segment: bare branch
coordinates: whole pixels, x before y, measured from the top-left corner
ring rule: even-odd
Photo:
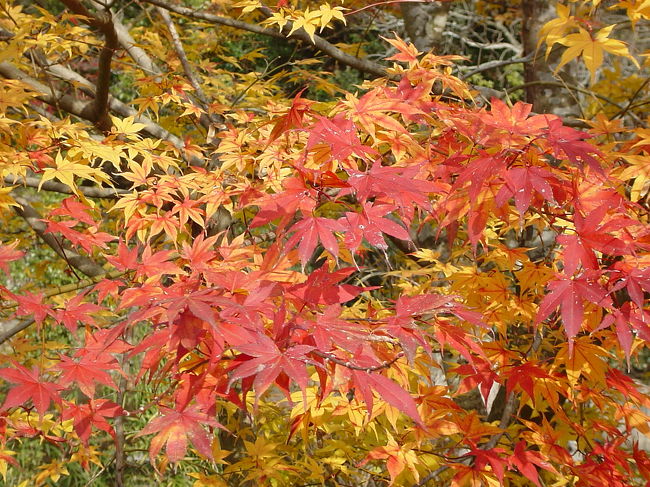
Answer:
[[[497,68],[512,64],[516,64],[530,62],[534,58],[534,53],[529,53],[527,56],[523,57],[504,60],[494,60],[486,62],[474,67],[471,71],[463,74],[460,78],[464,80],[474,75],[488,70]]]
[[[118,46],[118,40],[116,32],[113,26],[112,15],[108,9],[103,14],[95,15],[91,14],[79,0],[62,0],[62,3],[77,15],[81,15],[88,18],[87,23],[93,28],[101,32],[105,38],[105,43],[100,53],[98,63],[98,73],[95,94],[94,117],[94,122],[101,130],[106,131],[110,130],[111,124],[108,114],[109,104],[109,90],[111,78],[111,64],[113,55]]]
[[[117,36],[118,43],[129,55],[138,66],[146,73],[150,75],[159,75],[163,73],[161,71],[156,65],[146,52],[141,47],[137,46],[135,41],[130,34],[126,26],[119,21],[113,13],[112,18],[113,28]],[[103,5],[95,0],[91,0],[91,4],[98,9],[103,8]]]
[[[184,49],[179,35],[168,11],[160,7],[156,7],[163,20],[171,37],[175,52],[180,60],[185,74],[190,83],[194,89],[200,106],[206,114],[203,118],[202,123],[209,126],[210,122],[215,123],[222,123],[223,121],[214,116],[209,113],[209,107],[210,103],[205,94],[198,79],[191,66]]]
[[[32,325],[36,321],[32,318],[28,319],[22,321],[14,320],[15,324],[8,329],[0,333],[0,345],[6,341],[18,333],[22,331]]]
[[[380,77],[387,76],[386,69],[381,65],[372,61],[349,55],[320,36],[314,35],[313,43],[308,33],[301,29],[287,37],[284,33],[290,32],[293,26],[292,22],[287,23],[281,31],[262,27],[242,21],[219,16],[188,8],[170,4],[162,0],[140,0],[146,3],[152,4],[183,16],[205,21],[282,39],[292,39],[304,41],[335,60],[360,71]],[[268,9],[262,8],[264,14],[269,16],[273,13]]]
[[[194,89],[199,100],[203,105],[203,109],[207,111],[208,101],[195,74],[192,69],[184,49],[179,35],[169,13],[166,9],[160,7],[156,7],[163,20],[171,37],[174,49],[181,62],[185,74]]]
[[[65,194],[76,194],[68,185],[54,181],[49,181],[41,182],[41,179],[36,177],[19,177],[14,175],[10,175],[3,178],[5,184],[12,185],[16,185],[21,184],[28,187],[39,188],[49,191]],[[115,199],[120,197],[120,195],[129,194],[129,191],[121,189],[107,188],[84,186],[78,186],[78,190],[86,197],[94,198]]]

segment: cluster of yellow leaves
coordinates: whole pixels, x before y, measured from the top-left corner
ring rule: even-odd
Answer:
[[[315,33],[318,28],[320,33],[326,28],[331,27],[330,23],[334,20],[339,20],[345,24],[346,20],[343,13],[344,7],[332,7],[327,3],[321,5],[317,10],[311,10],[308,8],[303,11],[299,11],[291,9],[280,8],[262,23],[269,25],[276,25],[282,30],[289,22],[293,22],[291,28],[287,35],[290,36],[295,32],[301,28],[305,30],[313,42]]]
[[[610,25],[595,31],[592,26],[571,15],[571,6],[558,3],[556,8],[558,17],[550,21],[540,30],[539,43],[546,42],[546,59],[556,43],[567,46],[556,68],[556,74],[564,65],[580,56],[591,74],[592,83],[595,79],[596,73],[603,62],[605,52],[628,59],[638,68],[639,64],[629,51],[625,42],[610,37],[616,25]]]

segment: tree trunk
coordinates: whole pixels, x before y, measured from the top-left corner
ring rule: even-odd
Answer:
[[[562,50],[556,48],[545,60],[545,45],[537,46],[539,32],[544,24],[556,17],[555,1],[544,0],[522,0],[522,7],[523,20],[522,25],[522,43],[524,50],[524,56],[535,52],[534,59],[524,65],[524,78],[526,85],[526,102],[533,104],[533,110],[538,113],[551,113],[564,117],[576,117],[580,116],[579,102],[571,92],[562,86],[557,85],[560,81],[559,76],[554,74],[552,68],[559,60]],[[567,85],[576,86],[572,72],[575,68],[575,62],[570,62],[559,73]]]
[[[442,3],[424,4],[407,2],[400,4],[401,11],[404,19],[406,32],[411,42],[421,51],[426,52],[436,48],[441,42],[443,33],[451,3],[447,2]]]

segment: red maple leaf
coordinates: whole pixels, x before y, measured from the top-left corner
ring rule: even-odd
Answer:
[[[95,304],[86,302],[82,302],[85,296],[80,294],[67,301],[65,307],[54,311],[54,317],[57,322],[61,323],[71,332],[76,331],[78,322],[91,325],[95,325],[95,322],[91,315],[92,314],[105,309]]]
[[[0,270],[3,270],[8,273],[9,272],[8,263],[9,262],[16,260],[20,258],[24,255],[24,252],[15,250],[19,242],[17,240],[9,245],[0,245]]]
[[[550,291],[544,298],[540,304],[535,323],[539,323],[545,319],[559,306],[561,307],[561,314],[564,328],[568,338],[570,348],[572,347],[573,339],[581,329],[584,311],[583,300],[585,299],[603,307],[611,306],[612,301],[607,292],[595,279],[589,279],[586,275],[576,278],[565,275],[559,275],[556,279],[549,282],[547,287]]]
[[[534,195],[533,190],[540,195],[548,202],[555,203],[555,199],[553,187],[558,185],[559,181],[552,173],[545,169],[535,166],[524,166],[510,169],[505,172],[503,176],[506,183],[498,192],[496,198],[496,204],[500,207],[510,198],[514,196],[515,206],[522,216],[530,206]]]
[[[81,391],[88,397],[93,399],[95,391],[95,382],[103,384],[117,390],[116,384],[106,370],[114,370],[119,368],[117,364],[112,358],[107,362],[102,362],[98,361],[96,356],[87,355],[76,361],[64,355],[60,355],[60,361],[55,367],[63,372],[59,380],[59,384],[65,387],[75,382]]]
[[[191,246],[186,242],[184,241],[180,257],[188,261],[192,274],[210,271],[211,269],[208,263],[218,255],[214,249],[216,241],[219,237],[215,235],[211,237],[205,238],[203,234],[199,234],[192,242]]]
[[[306,282],[292,286],[288,290],[288,294],[300,299],[304,304],[316,305],[320,304],[324,305],[341,304],[349,301],[365,291],[375,289],[375,287],[360,287],[348,284],[338,285],[336,284],[350,275],[356,270],[353,268],[346,268],[337,270],[333,272],[329,272],[324,265],[310,274]]]
[[[36,324],[40,326],[47,315],[54,316],[55,312],[48,306],[43,303],[43,293],[33,294],[26,291],[24,295],[11,295],[18,303],[18,307],[16,311],[16,316],[24,316],[33,315]]]
[[[71,217],[74,219],[91,226],[96,226],[97,223],[90,214],[91,208],[87,205],[81,202],[78,198],[72,196],[63,200],[60,207],[56,208],[50,212],[50,215],[55,216],[62,216]]]
[[[65,387],[59,384],[40,380],[39,370],[34,366],[31,371],[14,362],[12,368],[8,368],[0,369],[0,377],[17,385],[10,389],[1,410],[25,404],[29,400],[31,400],[38,413],[42,416],[47,410],[51,402],[60,403],[61,399],[58,392]]]
[[[413,206],[426,210],[430,210],[431,206],[429,198],[431,194],[446,192],[449,188],[445,185],[417,178],[421,170],[421,165],[414,165],[406,167],[383,166],[380,161],[376,161],[368,172],[363,172],[352,170],[348,171],[350,175],[347,182],[355,190],[358,201],[364,201],[371,197],[382,196],[389,198],[407,215],[412,215]],[[347,194],[346,190],[340,194]]]
[[[544,140],[550,145],[553,150],[554,157],[561,159],[565,157],[578,166],[582,167],[585,163],[599,174],[603,175],[604,173],[600,163],[592,154],[599,155],[603,155],[595,146],[583,141],[592,137],[589,134],[563,125],[562,120],[556,118],[549,122]]]
[[[330,119],[323,117],[317,117],[317,122],[310,130],[310,135],[307,144],[307,150],[310,150],[323,143],[329,145],[331,157],[338,161],[344,161],[349,157],[353,155],[363,158],[376,155],[377,151],[370,147],[362,144],[357,135],[357,129],[353,122],[338,114],[334,118]]]
[[[120,271],[131,270],[137,268],[138,254],[139,250],[137,246],[130,250],[122,241],[120,241],[117,248],[117,256],[113,256],[107,255],[105,256],[108,261]]]
[[[115,433],[112,426],[106,420],[106,418],[114,418],[124,414],[124,410],[117,404],[105,399],[92,400],[86,404],[79,405],[72,403],[67,403],[63,409],[62,416],[63,420],[73,419],[73,428],[83,443],[87,445],[90,438],[93,426],[110,434],[115,438]]]
[[[163,406],[159,408],[163,415],[155,418],[144,427],[136,436],[140,436],[157,433],[151,441],[149,452],[152,465],[162,446],[166,446],[167,459],[171,462],[176,462],[182,460],[186,453],[189,439],[202,456],[212,459],[211,441],[203,426],[206,425],[226,429],[222,425],[202,411],[195,404],[182,410],[171,409]]]
[[[343,232],[346,227],[341,221],[327,218],[310,216],[304,218],[290,228],[294,233],[286,243],[285,249],[289,250],[298,244],[298,254],[303,267],[309,261],[319,241],[322,243],[323,247],[331,253],[336,258],[338,258],[339,252],[339,248],[338,241],[333,232]]]
[[[560,474],[551,464],[547,462],[539,452],[531,450],[525,450],[525,440],[520,440],[515,447],[513,453],[508,459],[510,467],[516,467],[523,475],[534,483],[537,487],[541,487],[537,470],[535,466],[542,468],[556,475]]]
[[[373,396],[373,390],[384,401],[401,411],[415,421],[418,425],[423,426],[422,420],[417,410],[416,404],[412,396],[405,390],[392,380],[378,373],[370,373],[360,370],[351,370],[351,375],[355,389],[358,388],[368,409],[368,414],[372,415],[374,401]],[[361,357],[357,353],[354,361],[359,361]],[[369,364],[364,364],[360,366],[366,366]],[[371,366],[379,365],[375,363]]]
[[[339,220],[344,223],[346,228],[345,245],[351,252],[356,252],[364,239],[372,246],[384,250],[389,248],[382,234],[386,234],[402,240],[410,241],[410,236],[408,232],[405,228],[394,221],[383,217],[396,209],[394,205],[364,203],[362,209],[362,213],[352,212],[346,212],[345,216]]]
[[[274,119],[275,123],[270,135],[268,143],[269,145],[285,132],[295,128],[303,128],[303,119],[305,114],[309,112],[309,107],[315,102],[300,97],[307,88],[305,87],[297,93],[292,102],[292,104],[287,113]]]
[[[626,218],[613,218],[603,221],[610,205],[604,204],[592,211],[585,217],[578,212],[574,213],[574,219],[576,234],[560,235],[556,240],[565,246],[563,250],[564,273],[571,274],[576,270],[579,262],[585,268],[594,270],[598,268],[598,262],[595,256],[594,251],[612,255],[623,255],[631,251],[631,245],[612,235],[609,232],[634,225],[633,221]]]
[[[295,381],[305,396],[309,378],[306,368],[307,354],[315,348],[307,345],[295,345],[281,351],[277,346],[275,342],[265,335],[260,334],[257,339],[257,343],[237,345],[236,349],[253,358],[248,358],[232,372],[230,383],[250,376],[254,376],[253,384],[255,388],[256,396],[260,397],[282,372]]]
[[[310,214],[316,205],[319,193],[310,186],[305,184],[304,179],[293,177],[284,180],[283,184],[284,190],[279,193],[271,195],[265,195],[258,203],[260,210],[251,223],[249,227],[254,228],[263,225],[279,218],[286,219],[293,217],[299,208],[303,214]]]
[[[173,275],[185,274],[178,266],[169,260],[175,252],[171,250],[166,250],[154,252],[148,244],[147,244],[142,254],[142,263],[137,266],[136,273],[136,278],[143,277],[150,279],[166,274]]]

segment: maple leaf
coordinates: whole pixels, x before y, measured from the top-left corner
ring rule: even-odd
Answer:
[[[431,347],[425,338],[423,332],[414,322],[414,318],[425,313],[440,310],[448,312],[453,308],[452,297],[432,294],[425,294],[418,296],[401,296],[397,301],[395,305],[395,315],[387,318],[386,323],[378,329],[385,331],[399,340],[409,360],[413,360],[417,347],[422,346],[427,352],[431,352]]]
[[[565,275],[560,275],[555,279],[549,282],[547,286],[550,291],[544,298],[540,304],[538,313],[535,322],[540,323],[550,315],[560,305],[564,329],[571,345],[575,337],[581,329],[584,311],[583,298],[598,305],[606,307],[611,306],[612,302],[607,292],[596,280],[589,279],[584,275],[575,279]]]
[[[382,37],[382,38],[398,50],[398,53],[385,59],[390,60],[394,60],[411,64],[417,63],[419,57],[422,53],[418,51],[414,44],[406,42],[398,36],[396,34],[394,39]]]
[[[172,250],[156,251],[154,252],[148,244],[145,247],[141,257],[142,263],[137,265],[135,274],[136,278],[143,277],[150,281],[164,274],[173,275],[181,275],[185,273],[175,264],[169,260],[176,253]]]
[[[81,202],[78,198],[72,197],[68,197],[61,202],[60,206],[54,209],[50,213],[51,216],[61,216],[70,217],[75,220],[77,220],[90,226],[97,226],[97,222],[92,217],[90,213],[91,209],[89,206]]]
[[[351,275],[355,270],[355,268],[345,268],[330,272],[326,269],[327,265],[325,264],[310,274],[306,282],[290,287],[287,291],[287,293],[298,298],[305,303],[313,305],[321,304],[326,305],[341,304],[349,301],[365,291],[375,289],[374,287],[360,287],[348,284],[336,285],[337,283]]]
[[[115,433],[113,428],[106,420],[106,418],[114,418],[124,414],[124,410],[117,404],[105,399],[92,399],[88,403],[79,405],[72,403],[66,403],[62,415],[64,420],[73,419],[73,428],[85,446],[88,445],[93,426],[110,434],[115,438]]]
[[[108,261],[119,270],[122,271],[136,269],[138,264],[138,256],[139,250],[137,246],[130,250],[121,240],[118,244],[116,256],[108,255],[105,256]]]
[[[371,373],[356,369],[351,371],[351,375],[353,383],[362,396],[368,410],[368,415],[371,417],[374,405],[373,392],[374,390],[381,399],[405,414],[411,418],[414,422],[420,426],[424,426],[413,397],[405,390],[389,378],[377,373]],[[378,365],[375,360],[363,355],[357,350],[355,354],[355,361],[362,367],[370,367]]]
[[[550,120],[555,119],[554,115],[535,115],[529,118],[533,105],[518,101],[512,107],[508,107],[505,102],[496,98],[491,98],[490,104],[489,119],[487,115],[480,116],[485,123],[514,135],[520,136],[535,137],[540,135],[543,129],[547,127]],[[508,138],[504,138],[501,134],[495,133],[488,139],[501,144],[504,146],[509,147],[514,141]]]
[[[506,185],[502,186],[495,199],[497,206],[502,206],[508,198],[514,197],[515,206],[522,216],[530,206],[533,199],[533,189],[547,201],[551,203],[556,203],[553,191],[553,186],[559,183],[556,177],[548,170],[535,166],[525,166],[523,167],[516,167],[505,171],[503,175]]]
[[[589,134],[563,125],[562,121],[558,119],[554,119],[549,122],[544,141],[550,145],[554,152],[554,157],[562,159],[564,155],[572,162],[580,167],[587,163],[598,174],[604,174],[600,163],[592,154],[602,156],[602,152],[596,147],[584,141],[584,140],[592,137]]]
[[[259,201],[260,210],[250,224],[250,228],[254,228],[266,224],[278,218],[288,219],[294,215],[299,208],[303,214],[310,214],[316,205],[318,194],[314,189],[306,185],[301,178],[293,177],[283,180],[284,191],[273,195],[267,195]]]
[[[650,267],[641,269],[624,261],[616,261],[612,268],[611,279],[619,281],[611,288],[611,292],[615,292],[625,287],[632,301],[640,308],[644,308],[645,299],[644,292],[650,293]]]
[[[284,133],[292,129],[296,128],[300,129],[304,128],[303,121],[305,114],[309,113],[310,107],[314,102],[303,98],[301,96],[307,88],[305,87],[296,94],[287,113],[274,119],[275,123],[268,140],[269,145]]]
[[[511,467],[516,467],[523,475],[534,483],[537,487],[541,487],[538,473],[535,466],[542,468],[556,475],[560,474],[539,452],[532,450],[525,450],[525,440],[520,440],[516,445],[512,454],[508,460]]]
[[[587,269],[596,270],[598,266],[598,262],[594,254],[594,250],[611,255],[624,255],[631,250],[630,245],[613,236],[609,232],[623,228],[628,228],[634,225],[634,221],[626,218],[610,219],[603,222],[605,215],[609,208],[609,204],[603,204],[584,217],[577,211],[574,215],[574,220],[576,235],[561,235],[556,240],[565,246],[563,250],[565,273],[574,274],[579,262]]]
[[[103,384],[114,389],[118,389],[111,376],[105,371],[108,369],[117,369],[119,368],[112,358],[107,362],[102,362],[98,361],[96,356],[87,355],[76,361],[64,355],[60,355],[60,361],[55,367],[63,372],[59,380],[59,384],[66,387],[72,383],[78,384],[80,390],[88,397],[93,399],[95,391],[95,382]]]
[[[5,410],[9,408],[25,404],[30,398],[37,411],[41,416],[46,412],[51,402],[61,403],[61,399],[59,395],[59,391],[65,388],[62,385],[41,380],[39,370],[34,366],[31,371],[18,364],[13,363],[11,368],[6,368],[0,369],[0,376],[6,380],[15,384],[9,391],[1,409]]]
[[[95,325],[95,321],[90,315],[104,309],[104,308],[93,303],[86,302],[82,302],[84,298],[84,294],[80,294],[67,301],[65,308],[54,310],[54,317],[58,323],[62,323],[72,334],[77,328],[77,323],[81,322],[86,324]]]
[[[44,320],[49,315],[54,317],[55,313],[48,305],[42,303],[44,297],[42,293],[34,294],[27,292],[23,295],[12,295],[13,299],[17,300],[18,306],[16,313],[17,316],[26,316],[33,315],[36,324],[40,326]]]
[[[520,387],[531,399],[535,399],[534,390],[535,380],[539,378],[550,378],[551,376],[541,367],[532,361],[528,361],[523,364],[507,368],[502,374],[507,377],[506,387],[506,391],[509,395],[516,387]]]
[[[507,459],[503,457],[504,450],[501,448],[484,449],[474,448],[463,456],[474,456],[474,468],[479,471],[484,470],[484,467],[489,464],[502,486],[503,484],[505,470],[508,463]]]
[[[210,417],[196,405],[191,405],[182,410],[178,410],[160,406],[159,409],[162,415],[151,420],[136,436],[142,436],[157,433],[151,441],[149,451],[151,463],[155,464],[154,459],[165,445],[167,457],[170,462],[177,462],[183,459],[186,453],[189,439],[200,454],[209,459],[212,459],[211,440],[202,426],[206,425],[226,429],[223,425]]]
[[[77,163],[68,159],[64,159],[59,151],[55,159],[55,169],[51,168],[46,168],[43,172],[39,186],[39,192],[44,182],[53,179],[57,179],[71,188],[75,193],[80,194],[74,179],[76,177],[82,177],[96,183],[109,183],[108,175],[98,169],[93,168],[86,165]]]
[[[390,436],[386,446],[378,447],[370,451],[366,457],[358,466],[364,466],[369,460],[382,459],[388,460],[386,466],[389,472],[391,479],[391,486],[403,470],[408,467],[417,482],[419,479],[419,473],[415,467],[418,462],[416,453],[407,445],[400,445]]]
[[[631,56],[624,42],[614,39],[610,39],[609,36],[616,25],[610,25],[599,30],[593,37],[590,32],[578,26],[579,32],[563,37],[556,41],[568,47],[563,53],[559,63],[555,70],[556,74],[567,63],[581,55],[587,67],[591,74],[591,81],[594,82],[597,69],[600,67],[603,61],[603,56],[605,51],[616,55],[625,57],[631,60],[638,68],[639,65],[635,58]]]
[[[259,335],[254,344],[239,344],[236,348],[243,353],[254,358],[246,359],[232,373],[229,383],[254,375],[253,383],[256,393],[256,397],[260,397],[277,378],[280,373],[284,372],[289,378],[294,380],[301,390],[306,401],[306,390],[309,378],[306,368],[307,354],[315,348],[307,345],[294,345],[281,352],[275,342],[265,335]]]
[[[24,252],[17,250],[15,250],[19,243],[17,240],[12,243],[8,245],[0,245],[0,269],[8,273],[9,271],[8,262],[14,261],[20,258],[24,255]]]
[[[373,89],[358,99],[350,94],[346,95],[345,105],[351,108],[349,112],[352,120],[358,123],[374,139],[376,136],[376,125],[384,129],[400,133],[407,133],[405,127],[398,121],[390,116],[387,112],[391,112],[398,113],[404,116],[414,116],[422,113],[418,108],[410,104],[397,100],[388,99],[382,96],[385,92],[379,89]]]
[[[287,36],[291,36],[293,33],[301,28],[307,33],[313,44],[316,27],[320,24],[320,20],[321,14],[319,11],[310,11],[308,7],[302,15],[301,15],[294,21],[291,29]]]
[[[388,246],[382,234],[386,234],[402,240],[410,241],[410,235],[406,229],[394,221],[383,217],[396,209],[393,205],[381,204],[363,203],[361,213],[353,212],[346,212],[345,216],[339,220],[344,223],[347,231],[344,239],[345,245],[351,251],[356,252],[360,246],[364,237],[370,245],[383,250],[387,250]]]
[[[318,349],[325,352],[331,350],[333,345],[346,350],[351,351],[357,348],[358,344],[367,337],[368,331],[363,329],[360,323],[357,323],[340,318],[341,312],[341,307],[338,303],[326,306],[322,314],[317,314],[315,322],[301,322],[300,324],[306,328],[312,338]]]
[[[319,241],[322,243],[323,247],[331,253],[336,258],[338,258],[339,250],[338,241],[333,232],[343,232],[346,227],[341,221],[320,217],[305,217],[290,228],[294,233],[286,243],[285,249],[289,250],[298,244],[298,254],[303,268],[311,257]]]
[[[413,206],[430,211],[431,205],[429,199],[429,194],[442,193],[449,189],[445,185],[417,178],[421,168],[418,164],[405,167],[384,166],[377,160],[367,172],[361,172],[353,170],[347,170],[350,175],[347,182],[356,193],[358,200],[364,201],[371,197],[385,196],[391,199],[403,210],[410,210]],[[344,190],[341,194],[346,194],[348,190]]]
[[[330,149],[331,158],[340,162],[347,160],[350,156],[355,155],[362,158],[376,155],[377,151],[373,148],[362,144],[358,137],[356,127],[352,121],[344,118],[340,113],[331,119],[323,117],[316,117],[317,121],[315,125],[309,130],[310,134],[307,144],[307,150],[310,150],[323,143],[328,145]]]

